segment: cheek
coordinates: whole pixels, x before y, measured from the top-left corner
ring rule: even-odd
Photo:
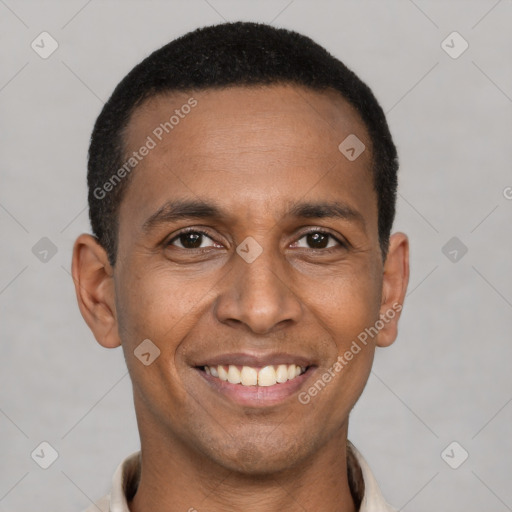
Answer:
[[[120,310],[118,320],[120,327],[120,334],[123,342],[132,345],[147,338],[152,339],[155,343],[168,347],[174,346],[185,333],[189,324],[193,321],[196,311],[201,309],[201,304],[207,300],[207,289],[200,284],[200,280],[191,280],[187,282],[178,281],[168,269],[159,271],[154,269],[141,275],[121,279],[122,284],[116,292],[119,299]]]
[[[339,404],[326,415],[345,415],[357,400],[364,388],[370,372],[374,354],[375,340],[365,334],[367,328],[374,325],[379,318],[380,300],[380,283],[377,272],[370,268],[362,269],[357,271],[340,273],[338,277],[325,282],[321,289],[309,294],[309,305],[316,320],[328,333],[331,343],[328,360],[325,366],[319,369],[317,380],[327,380],[330,391],[325,394],[333,393],[336,397],[323,403]],[[317,388],[322,388],[322,383],[318,382]]]
[[[211,306],[212,296],[209,292],[215,284],[207,279],[193,279],[183,273],[170,272],[168,266],[164,268],[157,267],[147,268],[144,273],[126,272],[117,291],[120,308],[118,318],[119,331],[126,363],[133,381],[144,397],[158,396],[158,401],[167,403],[166,408],[170,410],[187,401],[183,384],[183,375],[178,372],[189,371],[183,364],[180,351],[187,341],[190,334]],[[159,355],[147,367],[137,355],[144,346],[149,346],[150,358],[153,352]],[[166,402],[173,397],[173,404]]]
[[[348,415],[359,398],[367,382],[373,362],[375,342],[370,339],[363,340],[366,327],[373,325],[378,318],[380,300],[377,286],[373,279],[362,280],[358,277],[333,280],[327,289],[317,296],[318,301],[322,300],[322,306],[314,312],[319,323],[328,331],[331,342],[328,360],[325,365],[319,368],[316,376],[302,398],[304,403],[323,418],[326,433],[335,431]]]
[[[358,335],[379,318],[379,313],[381,297],[381,285],[375,269],[364,267],[341,271],[338,275],[333,275],[329,280],[324,280],[321,287],[309,287],[307,299],[317,321],[327,329],[336,343],[339,353],[345,350]]]
[[[150,271],[138,277],[133,274],[123,279],[118,291],[119,300],[118,325],[125,359],[137,398],[144,407],[152,410],[154,415],[160,415],[164,411],[172,411],[174,416],[184,413],[183,408],[187,402],[187,395],[182,383],[182,377],[178,373],[176,357],[181,344],[193,327],[202,311],[202,304],[207,302],[207,290],[197,284],[176,283],[168,271]]]

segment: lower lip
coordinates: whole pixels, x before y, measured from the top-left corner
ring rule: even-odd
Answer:
[[[270,386],[244,386],[240,384],[233,384],[207,374],[205,371],[195,368],[200,375],[213,389],[239,405],[251,407],[266,407],[278,404],[286,400],[295,395],[311,376],[314,373],[315,367],[308,367],[304,373],[284,383],[280,383]]]

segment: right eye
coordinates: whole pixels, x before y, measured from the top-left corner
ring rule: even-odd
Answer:
[[[204,239],[208,239],[213,242],[214,242],[214,246],[219,246],[206,232],[195,229],[187,229],[189,230],[183,231],[167,242],[166,246],[173,246],[178,247],[182,249],[186,249],[190,250],[207,248],[212,246],[211,244],[203,245],[203,243],[207,241]]]

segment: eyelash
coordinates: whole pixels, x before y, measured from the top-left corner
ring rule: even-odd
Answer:
[[[213,240],[213,237],[207,232],[203,230],[196,228],[190,227],[192,228],[186,228],[181,231],[171,239],[167,242],[164,244],[167,246],[171,246],[173,241],[174,241],[180,238],[179,237],[188,233],[192,233],[199,234],[203,235]],[[203,249],[199,248],[192,249],[182,248],[178,247],[178,249],[182,249],[187,251],[191,251],[204,250],[204,247]]]
[[[297,239],[299,240],[303,238],[309,234],[319,233],[327,236],[335,241],[340,245],[338,247],[334,247],[319,249],[310,248],[309,250],[315,251],[328,252],[341,248],[348,248],[348,244],[333,235],[329,232],[319,228],[315,228],[301,234],[301,236]],[[181,236],[188,233],[194,233],[203,235],[211,239],[216,243],[212,236],[208,232],[198,228],[190,227],[191,228],[186,228],[181,231],[171,239],[165,243],[165,246],[172,246],[172,242],[176,241]],[[194,251],[204,251],[208,249],[204,248],[196,248],[190,249],[178,247],[178,249],[182,249],[189,252]]]

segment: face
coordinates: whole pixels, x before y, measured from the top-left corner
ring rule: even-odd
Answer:
[[[355,352],[353,343],[404,295],[406,281],[404,241],[392,239],[388,271],[382,262],[377,227],[377,199],[371,175],[371,143],[364,125],[353,108],[335,92],[320,93],[293,86],[239,87],[154,97],[136,110],[125,135],[128,156],[152,139],[154,145],[137,164],[120,207],[117,263],[108,276],[113,327],[94,334],[106,347],[121,343],[133,384],[135,405],[141,432],[158,431],[164,438],[206,460],[226,468],[251,473],[277,471],[303,462],[338,433],[346,430],[349,412],[362,392],[369,375],[376,344],[389,344],[394,339],[398,314]],[[352,162],[337,147],[351,133],[365,144],[366,149]],[[167,133],[162,126],[177,109],[179,119]],[[398,258],[392,244],[403,247]],[[142,351],[147,365],[135,356]]]

